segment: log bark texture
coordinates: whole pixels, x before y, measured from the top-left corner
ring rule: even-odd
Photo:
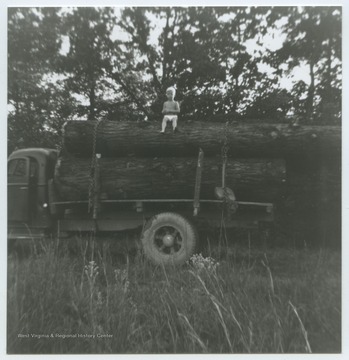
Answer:
[[[280,199],[277,203],[276,222],[280,234],[285,235],[288,240],[300,245],[309,244],[336,245],[340,244],[341,238],[341,163],[338,158],[326,159],[321,159],[317,162],[309,163],[307,160],[296,158],[289,158],[286,164],[286,181]]]
[[[197,158],[133,158],[100,158],[100,182],[102,197],[110,199],[114,199],[193,198],[196,173]],[[285,175],[285,161],[280,159],[252,159],[234,160],[228,159],[226,171],[226,185],[235,191],[238,200],[255,201],[273,201],[278,195],[282,186]],[[58,194],[61,200],[88,200],[88,191],[90,183],[90,160],[71,156],[60,157],[56,167],[55,183]],[[214,188],[221,185],[221,158],[205,158],[202,174],[201,198],[214,199]]]
[[[103,121],[98,126],[96,133],[96,151],[106,157],[120,157],[131,154],[144,157],[159,156],[197,156],[200,146],[204,151],[206,156],[220,155],[225,136],[229,147],[229,155],[236,158],[243,157],[283,157],[299,155],[311,157],[332,155],[339,156],[341,149],[341,126],[304,126],[294,127],[284,124],[254,124],[230,123],[227,131],[224,123],[202,122],[179,122],[179,133],[172,133],[171,126],[167,127],[165,134],[160,134],[160,123],[141,122]],[[90,121],[69,121],[64,128],[64,148],[67,152],[79,157],[90,156],[92,152],[96,122]]]

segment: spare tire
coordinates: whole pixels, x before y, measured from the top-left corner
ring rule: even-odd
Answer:
[[[191,257],[195,250],[197,242],[197,232],[194,226],[184,217],[176,213],[167,212],[169,213],[161,213],[151,218],[146,224],[141,240],[145,256],[153,263],[157,265],[182,265]]]

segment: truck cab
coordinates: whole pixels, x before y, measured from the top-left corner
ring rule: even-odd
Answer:
[[[55,165],[59,151],[53,149],[33,148],[15,150],[9,157],[8,162],[8,238],[34,237],[41,236],[52,226],[52,219],[48,204],[48,180],[53,178]]]

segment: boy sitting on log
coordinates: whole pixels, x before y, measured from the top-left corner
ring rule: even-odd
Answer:
[[[166,90],[166,94],[168,101],[164,102],[162,113],[164,116],[162,123],[162,127],[161,134],[165,133],[166,126],[168,121],[172,121],[173,132],[177,132],[177,125],[178,115],[180,112],[180,107],[178,102],[174,100],[175,95],[176,91],[174,87],[170,87]]]

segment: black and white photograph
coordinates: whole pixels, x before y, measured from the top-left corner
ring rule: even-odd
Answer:
[[[314,354],[341,355],[345,346],[343,334],[342,227],[342,106],[342,52],[343,7],[339,5],[262,5],[206,5],[118,6],[98,4],[82,6],[38,6],[33,2],[25,6],[7,6],[7,87],[7,170],[6,335],[5,346],[7,355],[109,355],[278,354]]]

